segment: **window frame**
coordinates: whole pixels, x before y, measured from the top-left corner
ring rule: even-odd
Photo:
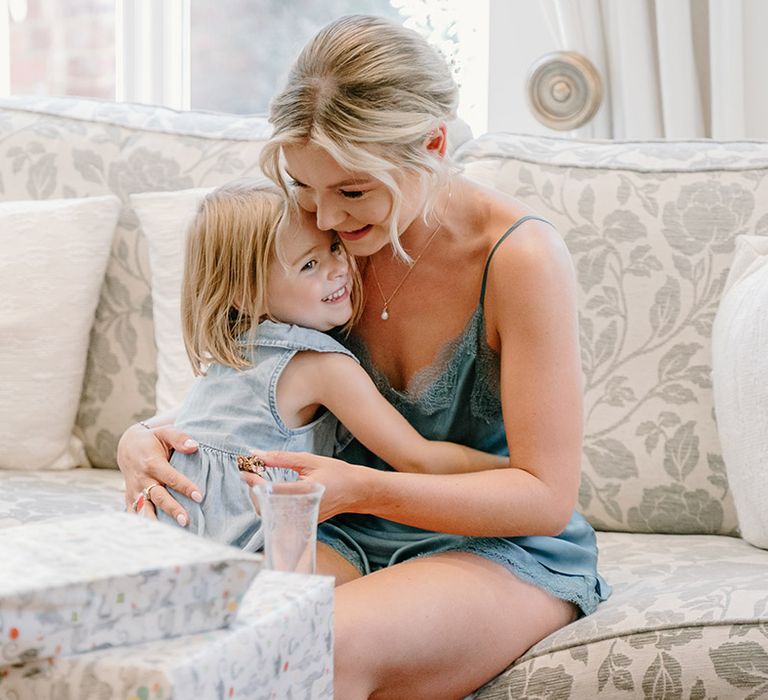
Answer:
[[[190,0],[115,0],[115,14],[116,102],[135,102],[159,105],[181,110],[189,110],[191,101],[190,48]]]

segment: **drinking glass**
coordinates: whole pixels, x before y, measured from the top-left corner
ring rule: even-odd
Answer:
[[[265,540],[264,549],[266,568],[282,571],[311,574],[315,572],[316,562],[316,535],[320,501],[325,488],[322,484],[302,480],[290,482],[266,482],[252,487],[258,503]]]

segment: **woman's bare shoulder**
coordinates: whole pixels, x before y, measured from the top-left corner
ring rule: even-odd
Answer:
[[[549,222],[540,218],[522,219],[539,216],[535,211],[512,198],[480,189],[480,195],[485,201],[486,216],[481,228],[490,257],[484,301],[485,312],[489,327],[493,327],[504,318],[515,318],[520,322],[531,314],[536,316],[550,306],[564,303],[569,307],[575,304],[575,287],[573,267],[569,252],[558,230]]]
[[[493,252],[492,263],[493,268],[521,267],[528,269],[544,266],[566,255],[567,251],[559,233],[553,225],[528,206],[512,197],[473,182],[468,182],[466,193],[473,199],[474,230],[482,236],[489,255]]]

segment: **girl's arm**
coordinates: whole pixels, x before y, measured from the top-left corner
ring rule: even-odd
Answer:
[[[308,352],[297,354],[290,364],[300,363],[292,381],[299,381],[312,398],[311,402],[323,405],[335,415],[362,444],[399,471],[432,474],[452,474],[509,467],[508,457],[487,453],[454,443],[428,440],[420,435],[396,409],[381,395],[364,369],[354,359],[340,353],[324,353]],[[278,404],[281,389],[278,383]]]

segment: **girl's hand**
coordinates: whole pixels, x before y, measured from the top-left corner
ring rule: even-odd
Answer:
[[[127,429],[118,443],[117,457],[118,465],[125,479],[125,501],[128,512],[138,512],[134,506],[142,492],[152,486],[140,512],[147,517],[156,520],[156,507],[173,517],[181,526],[186,526],[189,520],[186,512],[173,498],[164,487],[168,486],[197,502],[202,501],[202,494],[197,486],[171,466],[168,460],[173,449],[189,454],[197,451],[197,445],[189,436],[174,429],[172,425],[165,425],[149,429],[142,425],[137,424]]]
[[[326,487],[320,506],[319,522],[321,522],[341,513],[364,512],[364,501],[370,490],[369,480],[375,476],[375,470],[349,464],[339,459],[300,452],[280,452],[276,451],[264,452],[255,450],[251,453],[262,458],[267,467],[278,467],[291,469],[299,473],[299,478],[320,483]],[[250,485],[264,483],[264,479],[254,474],[242,472],[243,479]]]

